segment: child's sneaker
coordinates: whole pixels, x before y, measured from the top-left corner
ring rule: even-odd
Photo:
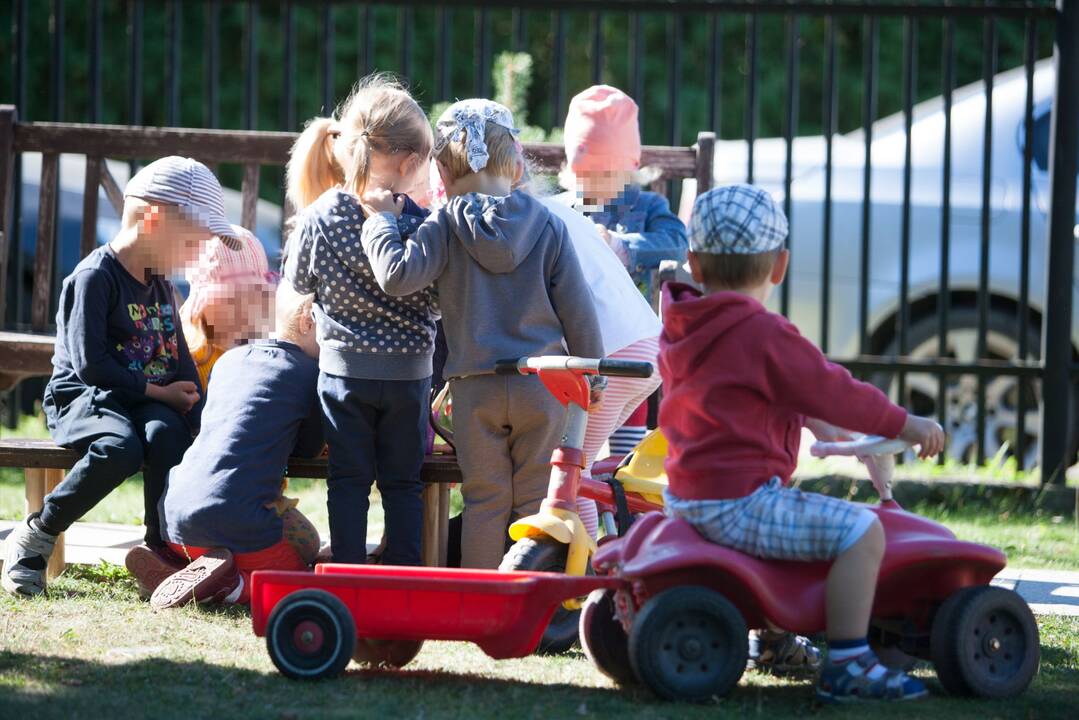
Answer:
[[[166,546],[153,547],[143,543],[129,550],[125,558],[125,566],[137,582],[139,597],[147,601],[159,585],[167,578],[188,565],[187,560],[183,558]]]
[[[822,653],[808,638],[792,633],[765,629],[751,632],[749,638],[749,660],[746,668],[776,674],[814,674],[821,668]]]
[[[243,590],[243,581],[237,569],[231,552],[223,548],[215,548],[164,580],[154,591],[150,600],[151,606],[157,610],[176,607],[192,602],[236,602]]]
[[[44,593],[46,588],[46,571],[48,562],[58,537],[35,526],[33,519],[37,516],[31,516],[16,526],[7,539],[4,557],[4,564],[0,583],[5,591],[17,595],[32,596]]]
[[[888,700],[899,701],[920,699],[927,696],[928,692],[923,683],[901,671],[887,668],[880,664],[875,654],[870,651],[848,659],[837,661],[830,659],[824,663],[817,685],[817,697],[825,702],[842,703],[870,700]]]

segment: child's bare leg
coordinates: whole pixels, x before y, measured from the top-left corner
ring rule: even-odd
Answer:
[[[879,520],[875,520],[857,542],[836,558],[828,575],[826,587],[826,607],[827,635],[829,642],[860,639],[865,637],[868,629],[878,574],[885,547],[884,532]]]

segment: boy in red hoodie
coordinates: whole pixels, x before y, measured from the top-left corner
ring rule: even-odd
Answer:
[[[658,421],[669,441],[667,509],[670,514],[687,519],[708,540],[758,557],[800,561],[834,560],[827,579],[827,634],[830,651],[819,677],[817,695],[824,700],[886,699],[903,700],[924,697],[928,692],[919,680],[881,665],[866,640],[878,571],[884,550],[884,532],[875,514],[860,505],[787,487],[797,460],[803,425],[825,440],[844,436],[840,428],[901,439],[920,445],[921,458],[941,452],[945,435],[934,421],[909,415],[873,386],[854,380],[844,368],[831,363],[784,318],[763,307],[775,286],[784,280],[790,255],[784,248],[788,222],[768,193],[747,184],[709,190],[696,199],[690,225],[689,269],[705,292],[674,283],[664,288],[660,368],[666,390]]]

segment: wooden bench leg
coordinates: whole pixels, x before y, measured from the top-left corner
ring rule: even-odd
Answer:
[[[423,493],[423,524],[421,548],[421,559],[424,565],[431,567],[439,566],[439,500],[439,490],[442,484],[436,483],[425,483]]]
[[[56,487],[64,478],[64,471],[59,469],[24,468],[26,508],[27,514],[40,511],[43,507],[44,497]],[[49,581],[61,574],[66,566],[65,555],[64,535],[62,532],[57,540],[52,554],[48,564],[46,575]]]
[[[445,483],[440,483],[438,501],[439,541],[439,566],[444,568],[447,564],[449,520],[450,506],[450,485]]]

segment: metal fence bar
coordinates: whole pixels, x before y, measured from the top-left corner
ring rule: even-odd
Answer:
[[[900,251],[900,289],[897,336],[899,356],[905,356],[908,350],[908,332],[910,320],[909,290],[911,216],[912,146],[913,103],[916,84],[916,58],[917,44],[915,19],[906,16],[903,23],[903,117],[905,138],[904,153]],[[897,377],[897,401],[903,405],[906,400],[906,376],[901,371]]]
[[[708,77],[708,126],[716,135],[720,138],[722,111],[722,55],[723,49],[722,26],[722,19],[719,14],[713,13],[709,15],[709,33],[711,40],[709,44]]]
[[[635,12],[630,14],[629,29],[629,34],[631,41],[628,45],[630,54],[630,84],[632,96],[636,98],[644,97],[644,75],[641,60],[644,54],[645,46],[641,16]],[[645,126],[644,121],[644,113],[638,113],[638,122],[640,131],[643,136]]]
[[[564,12],[559,11],[554,14],[554,45],[551,66],[550,99],[550,127],[556,127],[562,125],[564,102],[565,104],[564,74],[565,37],[566,33]]]
[[[513,46],[514,52],[520,53],[526,51],[528,47],[527,36],[527,14],[525,10],[520,8],[515,8],[512,12],[513,36]]]
[[[490,93],[491,57],[490,28],[490,17],[488,8],[482,8],[475,15],[475,90],[478,97],[487,97]]]
[[[944,131],[942,167],[942,209],[939,288],[938,293],[938,344],[937,353],[940,358],[948,355],[950,277],[951,201],[952,169],[952,113],[956,58],[954,45],[955,19],[948,18],[943,21],[942,76],[942,91],[944,115]],[[938,421],[944,429],[948,429],[948,376],[939,375],[937,385],[937,399]],[[941,464],[946,459],[943,453],[938,460]]]
[[[979,267],[977,297],[977,359],[985,359],[987,355],[987,345],[989,298],[989,261],[991,229],[992,149],[994,76],[996,72],[997,36],[995,21],[991,16],[983,20],[983,82],[985,101],[980,232]],[[981,464],[985,459],[986,409],[986,390],[984,378],[979,378],[976,399],[976,463]]]
[[[206,112],[205,121],[206,127],[215,128],[220,125],[219,112],[220,39],[220,0],[211,0],[206,5],[206,31],[205,56]],[[286,9],[287,27],[291,27],[291,4],[287,2]],[[286,94],[290,89],[290,79],[286,68],[285,84]],[[286,54],[288,51],[288,41],[286,37]]]
[[[55,121],[62,121],[64,113],[65,88],[63,68],[64,64],[64,45],[63,41],[64,27],[64,0],[54,0],[52,7],[52,16],[50,26],[51,57],[50,72],[50,116]]]
[[[863,166],[860,265],[859,306],[859,346],[861,355],[869,352],[869,289],[871,278],[872,160],[873,128],[877,113],[877,68],[879,45],[879,18],[866,18],[863,22],[863,115],[862,120],[864,147]]]
[[[365,5],[360,13],[362,20],[362,30],[363,34],[362,49],[360,56],[361,63],[359,76],[362,77],[374,71],[375,67],[375,47],[374,32],[373,11],[371,5]]]
[[[333,9],[330,3],[324,2],[321,8],[321,42],[322,110],[322,115],[328,115],[332,113],[335,106],[334,75],[334,38]],[[369,28],[369,22],[364,26]]]
[[[102,15],[101,0],[92,0],[89,12],[89,71],[89,93],[90,97],[89,110],[89,122],[94,123],[100,122],[102,105],[101,80],[102,24]]]
[[[829,350],[831,299],[832,202],[833,168],[833,139],[836,131],[837,99],[837,56],[835,22],[834,17],[829,16],[825,18],[825,43],[827,50],[822,108],[822,124],[825,140],[825,162],[821,274],[821,318],[820,347],[822,352],[827,354]]]
[[[1026,85],[1024,104],[1023,143],[1023,199],[1022,203],[1019,266],[1019,300],[1017,314],[1018,336],[1018,359],[1025,361],[1030,351],[1028,337],[1030,331],[1029,324],[1030,229],[1031,215],[1033,123],[1034,91],[1034,72],[1037,48],[1037,20],[1027,19],[1025,23],[1024,42],[1024,70]],[[1017,415],[1014,454],[1017,470],[1025,470],[1025,458],[1027,450],[1026,431],[1027,394],[1025,384],[1019,382],[1016,403]]]
[[[800,33],[800,18],[795,15],[786,17],[786,70],[787,104],[784,122],[785,156],[784,169],[784,211],[791,225],[794,220],[792,216],[793,205],[792,196],[794,139],[797,134],[799,106],[799,68],[800,54],[798,46]],[[785,282],[780,285],[781,314],[790,317],[790,282]],[[788,233],[787,248],[793,262],[792,235]]]
[[[414,21],[414,8],[410,6],[402,6],[399,11],[399,20],[401,41],[400,46],[400,58],[399,63],[401,74],[407,78],[411,78],[413,67]]]
[[[668,145],[675,146],[680,144],[681,107],[679,101],[681,86],[681,67],[682,21],[681,17],[672,15],[668,19],[668,106],[667,110],[668,122]]]
[[[438,34],[436,51],[439,58],[439,70],[437,84],[437,97],[441,102],[450,99],[452,50],[452,9],[443,7],[438,10],[440,31]]]
[[[282,21],[283,41],[282,46],[284,75],[282,93],[281,124],[282,130],[295,130],[295,104],[294,89],[296,67],[294,8],[292,0],[286,0],[283,5],[282,12]],[[281,194],[284,195],[284,187]]]
[[[129,23],[128,28],[130,48],[129,105],[129,122],[133,125],[142,125],[142,112],[143,44],[143,19],[144,13],[143,0],[129,0]]]
[[[592,31],[592,70],[591,75],[593,84],[599,84],[602,82],[604,53],[603,11],[596,11],[591,15]]]
[[[1075,69],[1079,67],[1079,4],[1071,0],[1059,0],[1054,54],[1055,75],[1055,93],[1052,113],[1050,158],[1052,185],[1048,243],[1044,331],[1042,344],[1044,361],[1041,465],[1043,483],[1064,484],[1064,470],[1070,462],[1069,449],[1071,438],[1068,434],[1071,393],[1049,390],[1069,387],[1073,356],[1071,341],[1073,273],[1076,213],[1076,175],[1079,162],[1079,93],[1075,81]]]
[[[746,41],[747,84],[745,104],[744,123],[744,129],[748,145],[747,164],[747,183],[752,184],[754,180],[754,148],[757,135],[757,119],[758,57],[759,32],[758,17],[755,13],[747,16]]]
[[[180,87],[182,47],[181,43],[182,29],[182,12],[180,3],[176,0],[170,0],[167,6],[167,36],[166,79],[166,124],[172,126],[180,126]]]
[[[258,7],[254,0],[248,0],[246,7],[246,25],[244,33],[245,68],[244,81],[244,124],[246,129],[257,129],[258,119]]]

